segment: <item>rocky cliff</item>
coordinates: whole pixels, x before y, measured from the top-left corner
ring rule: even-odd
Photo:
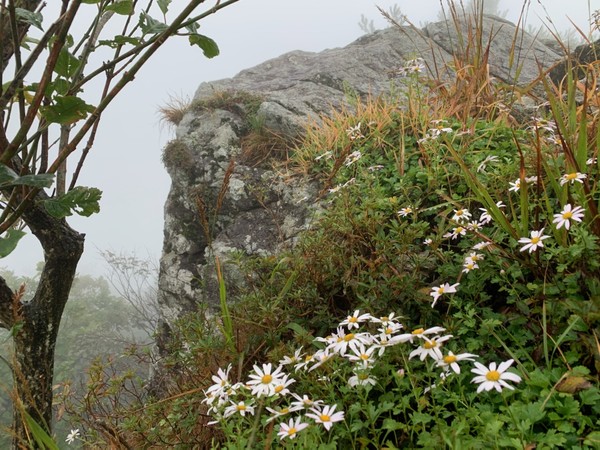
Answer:
[[[195,95],[194,104],[178,126],[175,139],[164,149],[163,160],[173,182],[165,207],[164,249],[160,267],[159,286],[165,333],[171,322],[183,313],[197,310],[199,306],[211,309],[219,306],[214,260],[218,256],[222,263],[238,251],[247,254],[270,254],[293,243],[299,232],[309,227],[314,214],[319,186],[310,181],[286,176],[284,170],[273,170],[272,159],[284,160],[295,139],[302,134],[306,122],[345,104],[349,91],[362,96],[382,94],[390,90],[392,78],[408,61],[420,56],[428,72],[443,77],[452,77],[453,54],[459,55],[472,43],[465,39],[473,35],[470,22],[464,21],[461,29],[445,22],[433,23],[422,29],[394,27],[365,36],[343,48],[331,49],[318,53],[294,51],[242,72],[230,79],[201,84]],[[562,57],[526,33],[517,32],[514,25],[496,17],[484,17],[481,43],[491,42],[489,54],[489,72],[502,82],[525,84],[538,77],[540,65],[547,68]],[[228,271],[230,292],[237,282],[234,271]]]

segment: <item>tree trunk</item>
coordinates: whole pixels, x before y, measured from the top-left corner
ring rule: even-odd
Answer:
[[[57,219],[49,215],[40,203],[34,203],[23,215],[23,220],[42,245],[45,260],[39,283],[32,300],[24,303],[14,301],[14,295],[8,299],[6,289],[1,289],[4,284],[0,282],[0,325],[17,330],[13,338],[16,363],[14,370],[14,379],[17,396],[14,409],[14,448],[18,448],[28,442],[26,433],[24,411],[28,413],[37,423],[50,433],[52,423],[52,392],[55,344],[63,311],[66,304],[79,260],[83,252],[84,236],[70,228],[64,219]],[[41,191],[36,200],[42,200],[48,197]]]

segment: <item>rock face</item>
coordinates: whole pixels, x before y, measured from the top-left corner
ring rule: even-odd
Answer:
[[[444,22],[427,25],[425,29],[391,28],[365,36],[345,47],[316,53],[294,51],[242,72],[230,79],[201,84],[195,95],[195,107],[185,115],[177,129],[176,138],[164,150],[164,162],[173,182],[165,207],[164,246],[159,279],[159,300],[162,307],[164,332],[168,332],[171,323],[183,313],[197,310],[200,305],[212,310],[218,309],[219,301],[214,262],[217,255],[223,263],[234,251],[249,254],[271,254],[293,243],[299,232],[309,227],[317,202],[319,187],[309,181],[285,177],[264,160],[268,156],[285,155],[291,137],[300,135],[306,122],[345,104],[348,90],[361,95],[386,93],[391,87],[390,76],[408,60],[421,57],[429,71],[445,77],[453,76],[449,63],[470,44],[464,40],[472,33],[472,28],[466,20],[460,32],[456,32],[454,25]],[[515,25],[494,17],[484,17],[483,47],[491,37],[489,68],[492,75],[507,83],[528,83],[539,76],[539,64],[548,67],[561,57],[525,33],[515,33]],[[227,270],[229,294],[236,283],[235,271]],[[508,54],[516,54],[513,66],[509,66]],[[269,136],[260,136],[260,130],[266,130]]]

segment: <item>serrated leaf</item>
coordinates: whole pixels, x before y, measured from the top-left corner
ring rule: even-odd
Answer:
[[[100,211],[99,202],[103,193],[99,189],[79,186],[56,198],[49,199],[44,201],[44,206],[49,214],[56,218],[62,218],[70,216],[74,213],[87,217]]]
[[[172,0],[157,0],[157,3],[163,15],[166,15],[169,5],[170,4]]]
[[[62,124],[64,125],[73,123],[85,118],[90,112],[94,111],[95,108],[76,96],[58,96],[54,98],[54,104],[40,108],[41,114],[45,117],[48,122]]]
[[[149,15],[144,12],[140,14],[139,24],[143,34],[157,34],[163,32],[169,27],[164,23],[153,18]]]
[[[41,13],[27,10],[22,8],[15,8],[15,14],[18,20],[29,24],[43,31],[42,25],[43,17]]]
[[[207,58],[212,58],[219,55],[219,50],[218,46],[215,41],[208,37],[204,35],[198,34],[191,34],[189,38],[190,45],[196,45],[200,47]]]
[[[57,74],[65,78],[69,78],[75,75],[81,64],[80,60],[74,56],[64,47],[60,52],[54,70]]]
[[[118,14],[128,16],[134,13],[134,9],[133,0],[120,0],[108,5],[105,9],[105,11],[113,11]]]
[[[26,235],[25,231],[13,229],[9,229],[4,236],[0,237],[0,258],[3,258],[9,255],[16,247],[20,239]]]

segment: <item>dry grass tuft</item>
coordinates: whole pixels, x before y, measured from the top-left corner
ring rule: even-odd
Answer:
[[[165,123],[169,126],[175,127],[179,125],[185,114],[191,109],[192,103],[189,97],[182,97],[170,96],[168,102],[163,106],[159,107],[160,119],[161,123]]]

